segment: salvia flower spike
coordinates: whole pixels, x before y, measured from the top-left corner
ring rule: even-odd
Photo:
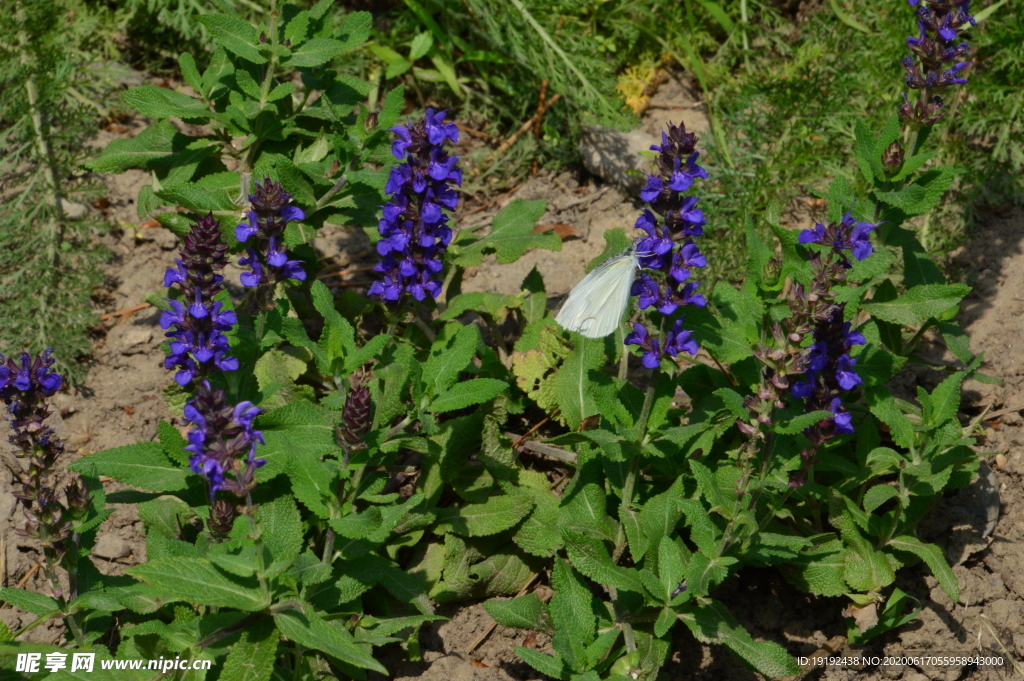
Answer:
[[[265,465],[265,459],[255,458],[256,444],[264,442],[261,431],[255,430],[253,426],[254,419],[262,411],[246,400],[236,405],[226,404],[224,391],[211,389],[209,383],[203,381],[194,399],[185,405],[184,415],[193,425],[187,436],[191,471],[206,478],[211,501],[221,489],[241,497],[246,496],[255,484],[255,471]]]
[[[395,138],[392,144],[392,155],[402,162],[392,168],[385,190],[392,197],[382,208],[383,213],[378,227],[381,238],[376,244],[381,260],[373,269],[381,278],[370,285],[369,294],[394,305],[406,292],[418,301],[437,297],[441,291],[442,256],[452,238],[449,217],[443,209],[454,210],[458,202],[458,195],[451,185],[461,186],[462,175],[457,156],[449,156],[444,147],[446,142],[458,142],[459,134],[456,124],[445,121],[446,112],[428,108],[423,119],[411,125],[392,128]]]
[[[263,182],[255,184],[255,193],[249,196],[252,210],[247,214],[248,221],[237,225],[235,235],[238,241],[248,245],[246,256],[240,258],[238,264],[248,267],[250,271],[241,275],[241,282],[245,287],[256,288],[256,300],[261,309],[273,309],[274,289],[278,283],[288,280],[304,281],[307,275],[302,261],[290,259],[284,247],[284,232],[288,222],[305,220],[305,213],[298,207],[290,204],[292,194],[286,193],[280,183],[265,178]]]
[[[706,221],[702,211],[697,208],[698,197],[683,195],[697,179],[707,179],[707,172],[697,162],[700,154],[695,151],[696,134],[686,132],[684,125],[670,125],[662,134],[662,145],[652,145],[651,150],[658,152],[654,171],[639,194],[648,204],[634,225],[645,234],[635,241],[640,267],[662,273],[657,279],[643,271],[633,284],[631,294],[637,297],[641,309],[653,308],[665,315],[673,315],[681,306],[692,305],[702,307],[707,304],[704,296],[696,292],[699,283],[691,280],[692,270],[706,267],[707,260],[692,239],[702,236]],[[698,348],[689,332],[682,329],[682,317],[676,320],[663,339],[652,338],[643,324],[634,324],[634,331],[624,338],[625,345],[638,345],[643,351],[642,362],[646,368],[658,367],[663,357],[675,357],[683,351],[695,356]]]
[[[25,461],[25,468],[12,471],[14,482],[12,493],[20,501],[27,523],[16,530],[17,534],[39,540],[43,546],[46,573],[56,597],[61,597],[61,588],[54,572],[67,552],[66,541],[72,534],[72,521],[84,517],[90,503],[87,487],[79,477],[73,477],[65,492],[66,506],[61,504],[55,476],[57,462],[64,452],[63,442],[44,421],[52,414],[45,400],[62,388],[63,379],[53,368],[52,348],[34,357],[25,352],[17,359],[0,357],[0,398],[7,406],[8,419],[12,432],[8,441],[16,447],[15,457]]]
[[[970,26],[976,26],[974,18],[969,14],[970,0],[908,0],[909,4],[916,8],[918,35],[907,38],[907,45],[911,53],[900,62],[906,72],[905,83],[908,88],[918,91],[917,101],[912,102],[906,93],[899,109],[901,117],[909,123],[920,126],[934,123],[945,114],[943,101],[936,92],[957,85],[967,84],[965,69],[972,63],[962,60],[969,48],[969,43],[960,39],[960,34]]]
[[[166,369],[178,369],[174,378],[180,386],[202,380],[216,370],[233,371],[238,369],[238,360],[228,355],[230,348],[226,333],[238,322],[235,313],[224,308],[223,302],[213,300],[223,289],[223,276],[219,273],[227,263],[227,245],[222,238],[217,220],[210,213],[197,221],[185,238],[175,267],[167,270],[164,279],[165,286],[177,285],[184,295],[182,301],[168,300],[171,309],[163,312],[160,319],[161,327],[168,330],[166,336],[171,339],[170,353],[165,359]]]

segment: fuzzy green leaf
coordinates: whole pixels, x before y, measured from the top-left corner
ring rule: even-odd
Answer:
[[[95,467],[95,474],[108,476],[126,484],[139,488],[162,492],[182,490],[186,488],[189,471],[168,459],[161,444],[157,442],[142,442],[85,456],[69,465],[68,469],[83,473],[87,473]]]
[[[506,382],[498,379],[490,378],[475,378],[458,383],[444,393],[436,397],[430,404],[426,411],[440,413],[453,411],[485,402],[506,391],[508,387]]]
[[[260,596],[258,585],[255,579],[243,579],[227,576],[215,568],[211,562],[203,558],[167,557],[141,564],[125,570],[128,574],[146,583],[156,585],[167,594],[170,600],[212,606],[234,608],[246,611],[258,611],[267,605]]]
[[[847,591],[843,579],[846,562],[842,542],[836,539],[802,552],[798,557],[781,568],[787,579],[799,588],[819,596],[833,597],[841,595]]]
[[[142,85],[130,89],[122,93],[121,98],[125,105],[148,117],[159,119],[174,117],[186,119],[205,118],[213,116],[207,106],[202,100],[164,88],[148,85]]]
[[[40,616],[61,611],[60,604],[55,600],[45,595],[9,587],[0,587],[0,601]]]
[[[798,674],[800,669],[795,660],[777,643],[765,641],[755,642],[750,635],[721,603],[710,599],[700,602],[692,601],[681,606],[678,617],[686,624],[697,639],[702,642],[723,644],[765,676],[771,678],[781,678]]]
[[[969,286],[962,284],[924,284],[912,288],[903,295],[894,300],[886,302],[866,302],[861,306],[875,318],[898,324],[911,325],[919,324],[944,312],[960,302],[971,290]]]
[[[887,544],[894,549],[911,553],[924,560],[938,581],[940,586],[954,604],[958,602],[959,596],[959,588],[958,579],[946,561],[942,551],[939,547],[933,544],[924,543],[915,537],[908,535],[902,535],[891,539]]]
[[[561,251],[561,239],[554,233],[532,233],[536,223],[546,210],[546,201],[526,201],[517,199],[513,201],[494,217],[492,230],[486,235],[462,247],[456,258],[456,264],[463,266],[474,266],[482,264],[484,255],[494,251],[498,264],[508,264],[516,261],[530,249],[539,248],[555,251]]]
[[[472,504],[456,508],[447,508],[438,510],[435,531],[440,534],[451,532],[463,536],[476,537],[496,534],[512,527],[522,520],[531,511],[534,501],[526,495],[493,496],[481,504]]]
[[[644,593],[642,581],[636,570],[615,565],[602,540],[592,536],[563,527],[562,531],[567,553],[574,567],[583,574],[599,583],[639,593]]]
[[[451,324],[446,327],[433,344],[423,370],[422,379],[427,388],[428,395],[440,395],[456,384],[460,373],[468,368],[476,352],[477,346],[480,341],[479,329],[474,325]],[[452,329],[458,330],[451,334]]]
[[[132,168],[147,168],[151,162],[164,158],[173,153],[174,136],[180,133],[166,120],[161,120],[149,126],[134,138],[113,140],[105,147],[99,157],[82,164],[96,172],[118,174]]]
[[[207,27],[216,41],[227,50],[244,59],[256,64],[264,64],[267,60],[256,47],[258,36],[255,28],[238,18],[221,15],[207,14],[209,15],[198,15],[195,20]]]
[[[530,593],[523,596],[507,600],[492,600],[484,602],[483,607],[499,625],[509,628],[520,628],[541,631],[550,635],[554,633],[547,607],[535,593]]]
[[[347,664],[363,669],[376,671],[387,676],[389,673],[385,667],[375,660],[371,654],[356,644],[355,639],[344,628],[327,622],[314,612],[310,606],[306,606],[306,613],[291,610],[275,613],[274,620],[280,632],[296,643],[311,649],[318,650]]]
[[[280,636],[270,620],[264,620],[243,629],[240,640],[231,645],[218,681],[267,681],[271,678]]]
[[[863,500],[863,504],[864,510],[868,513],[872,513],[878,508],[888,501],[899,496],[899,491],[895,487],[885,484],[877,484],[869,489],[865,494]]]

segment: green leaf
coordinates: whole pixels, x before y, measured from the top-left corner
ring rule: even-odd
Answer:
[[[305,614],[294,610],[288,610],[276,613],[273,618],[280,632],[296,643],[311,649],[318,650],[347,664],[363,669],[376,671],[387,676],[389,673],[385,667],[375,660],[371,654],[356,644],[355,639],[341,626],[336,626],[326,622],[307,605]]]
[[[715,585],[724,581],[728,574],[727,568],[723,563],[726,559],[722,557],[710,559],[700,553],[694,553],[689,560],[686,571],[686,582],[689,590],[695,598],[708,595]]]
[[[533,506],[533,501],[528,495],[517,495],[492,496],[484,503],[467,505],[460,508],[445,508],[437,511],[437,524],[434,529],[439,535],[451,532],[459,535],[472,537],[485,536],[499,533],[515,525],[527,515]]]
[[[256,29],[238,18],[212,14],[204,15],[196,15],[196,20],[205,26],[211,33],[215,41],[229,51],[246,60],[256,64],[265,64],[266,59],[257,48],[258,38]]]
[[[565,662],[559,654],[552,656],[530,648],[516,647],[515,649],[520,658],[537,671],[550,677],[567,681],[570,677],[570,672],[568,667]]]
[[[636,570],[618,566],[613,563],[610,555],[602,540],[587,534],[563,527],[562,531],[567,553],[574,567],[586,576],[602,584],[639,593],[644,593],[643,584]]]
[[[137,111],[141,114],[152,118],[163,119],[174,117],[189,119],[215,117],[202,100],[164,88],[148,85],[134,87],[122,93],[121,98],[125,105]]]
[[[596,619],[594,613],[594,598],[586,582],[575,569],[562,560],[555,560],[552,572],[552,582],[555,592],[552,596],[549,610],[555,632],[553,647],[565,657],[570,665],[578,669],[586,655],[586,648],[591,642],[596,632]]]
[[[520,628],[540,631],[550,635],[554,633],[547,607],[535,593],[530,593],[523,596],[507,600],[491,600],[483,603],[483,607],[499,625],[509,628]]]
[[[491,231],[485,236],[461,247],[455,260],[456,264],[466,267],[481,265],[485,254],[495,252],[498,264],[508,264],[516,261],[527,251],[534,248],[541,248],[554,251],[561,251],[561,239],[554,233],[532,233],[536,223],[546,210],[546,202],[542,200],[526,201],[517,199],[513,201],[494,218]]]
[[[189,453],[184,449],[188,444],[186,440],[174,426],[166,421],[161,420],[158,424],[157,432],[159,441],[165,453],[170,459],[183,466],[188,465],[189,461]]]
[[[243,629],[240,639],[231,646],[217,681],[267,681],[271,679],[280,637],[271,620],[262,620]]]
[[[965,377],[967,376],[967,372],[956,372],[948,377],[939,384],[931,394],[930,407],[924,415],[925,424],[936,426],[941,426],[947,421],[955,418],[960,405],[961,386]]]
[[[879,386],[866,391],[871,412],[890,428],[890,433],[895,443],[902,448],[912,449],[914,441],[914,429],[912,424],[899,408],[894,398],[889,390],[883,386]]]
[[[435,398],[427,409],[428,411],[440,413],[458,410],[475,404],[479,404],[487,401],[506,391],[508,387],[506,382],[498,379],[490,378],[475,378],[458,383],[449,390]]]
[[[8,587],[0,587],[0,601],[40,616],[60,612],[61,608],[60,604],[54,599],[44,595]]]
[[[183,52],[179,55],[178,62],[182,75],[188,85],[202,95],[203,92],[202,80],[197,69],[194,57],[189,52]]]
[[[82,163],[95,172],[118,174],[132,168],[147,168],[151,162],[165,158],[173,152],[174,139],[178,132],[168,121],[164,120],[152,124],[132,139],[122,139],[112,140],[103,150],[98,158]]]
[[[909,216],[913,216],[923,214],[933,207],[942,197],[953,181],[954,175],[952,166],[942,166],[929,171],[910,184],[897,191],[880,191],[874,193],[879,200],[898,209]]]
[[[779,424],[775,426],[775,432],[782,434],[797,434],[825,419],[831,419],[834,415],[831,411],[825,410],[819,410],[799,415],[793,418],[786,424]]]
[[[446,327],[433,344],[423,370],[422,379],[429,395],[440,395],[456,384],[460,373],[464,371],[470,366],[480,340],[479,329],[474,325],[451,324]],[[451,329],[457,329],[456,333],[451,333]]]
[[[95,467],[96,474],[110,477],[126,484],[145,489],[162,492],[182,490],[187,487],[187,478],[192,472],[168,459],[161,444],[156,442],[143,442],[85,456],[68,465],[68,469],[82,473],[87,473]]]
[[[284,66],[292,68],[306,68],[320,66],[353,48],[353,46],[341,41],[328,38],[314,38],[304,43],[292,52],[292,56],[285,62]]]
[[[158,586],[171,600],[210,606],[234,608],[246,611],[257,611],[268,605],[260,595],[258,584],[255,579],[240,579],[227,576],[215,568],[211,562],[202,558],[168,557],[155,560],[126,569],[126,573],[146,583]]]
[[[897,550],[909,552],[924,560],[938,581],[940,586],[954,604],[959,600],[959,586],[957,578],[946,561],[942,551],[939,547],[933,544],[924,543],[915,537],[908,535],[902,535],[890,539],[888,545]]]
[[[300,514],[294,500],[290,497],[280,497],[271,502],[261,504],[256,514],[256,518],[261,530],[261,538],[275,560],[279,560],[296,557],[300,553],[303,543],[303,527]]]
[[[861,307],[880,320],[898,324],[911,325],[919,324],[942,313],[960,302],[971,290],[969,286],[962,284],[922,284],[914,287],[895,300],[886,302],[865,302]]]
[[[603,339],[588,339],[573,333],[574,349],[553,378],[554,389],[558,404],[562,410],[562,415],[570,429],[575,430],[584,419],[601,411],[593,394],[594,383],[591,378],[591,372],[599,369],[604,365],[605,359]]]
[[[897,488],[886,484],[877,484],[868,490],[865,494],[863,500],[863,507],[867,513],[872,513],[878,508],[888,501],[899,496],[899,492]]]
[[[794,560],[780,567],[787,579],[800,589],[819,596],[834,597],[843,595],[847,590],[843,578],[846,562],[842,541],[835,539],[804,551]]]
[[[796,675],[801,671],[795,660],[778,644],[769,641],[755,642],[750,635],[721,603],[710,599],[705,599],[701,602],[691,601],[681,606],[678,617],[686,624],[697,639],[702,642],[723,644],[765,676],[771,678],[780,678]]]

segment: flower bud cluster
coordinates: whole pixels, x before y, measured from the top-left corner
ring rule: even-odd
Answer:
[[[920,91],[916,102],[911,103],[906,93],[899,109],[901,117],[908,122],[918,125],[927,125],[939,120],[945,113],[942,100],[934,92],[951,86],[965,84],[968,80],[960,73],[972,63],[960,60],[968,53],[969,45],[966,41],[958,42],[960,34],[968,26],[976,26],[975,20],[969,13],[970,0],[908,0],[910,5],[916,7],[919,36],[907,38],[907,45],[912,53],[900,62],[906,72],[905,82],[908,88]]]
[[[14,455],[25,462],[25,468],[11,471],[14,479],[12,493],[20,502],[27,521],[24,526],[15,530],[19,535],[36,539],[43,544],[46,571],[55,590],[60,587],[52,575],[53,571],[61,562],[67,550],[65,543],[72,532],[73,521],[82,519],[88,511],[90,497],[85,483],[76,475],[65,489],[65,505],[60,502],[55,476],[57,463],[64,451],[64,444],[44,422],[52,413],[45,400],[57,392],[63,384],[62,376],[50,369],[54,362],[51,348],[34,357],[24,352],[17,361],[0,356],[0,399],[7,405],[8,419],[12,432],[8,441],[16,447]]]
[[[706,170],[697,164],[699,153],[695,151],[696,134],[686,132],[684,124],[670,125],[662,134],[662,145],[651,145],[651,150],[658,152],[654,170],[639,196],[649,204],[634,225],[645,233],[634,244],[641,268],[661,272],[658,279],[643,271],[632,286],[631,294],[638,297],[640,309],[653,308],[664,315],[671,315],[684,305],[706,306],[706,298],[695,291],[700,284],[690,280],[693,269],[706,267],[707,260],[692,239],[702,236],[706,221],[702,211],[697,208],[698,197],[684,195],[692,186],[695,179],[708,177]],[[695,355],[698,347],[688,331],[682,329],[680,317],[663,339],[653,339],[642,324],[634,324],[634,331],[625,338],[625,345],[639,345],[644,351],[643,362],[648,368],[658,367],[663,356],[673,357],[684,351]]]
[[[223,276],[219,273],[227,263],[227,246],[222,237],[218,223],[211,212],[197,221],[183,241],[175,268],[167,269],[164,279],[165,287],[177,285],[183,293],[184,302],[168,300],[171,309],[162,313],[160,321],[162,329],[171,329],[165,334],[170,339],[170,353],[165,359],[165,368],[170,369],[178,368],[174,381],[183,386],[202,380],[216,370],[232,371],[238,369],[238,360],[228,355],[230,348],[226,333],[238,322],[234,311],[224,309],[223,302],[213,300],[223,289]]]
[[[224,390],[212,390],[208,382],[203,381],[194,399],[187,403],[183,414],[195,426],[187,435],[188,445],[185,450],[191,452],[190,467],[193,472],[204,476],[207,481],[211,502],[217,491],[222,489],[241,497],[246,496],[255,484],[255,471],[265,464],[265,459],[255,458],[256,443],[264,443],[261,432],[253,428],[253,420],[262,411],[247,400],[233,406],[226,403]]]
[[[274,290],[277,284],[289,279],[304,281],[307,277],[302,261],[290,260],[284,246],[284,232],[288,222],[305,220],[305,214],[300,208],[290,205],[292,194],[284,192],[281,184],[265,178],[262,184],[257,181],[254,194],[249,196],[252,209],[247,216],[249,221],[236,225],[235,235],[239,242],[248,243],[247,256],[240,258],[237,264],[249,267],[251,271],[241,275],[242,286],[256,288],[256,303],[264,310],[274,309]]]
[[[368,385],[362,385],[350,392],[347,397],[342,412],[342,424],[340,428],[341,438],[349,445],[355,445],[359,443],[370,429],[371,423],[371,393]]]
[[[456,124],[445,122],[446,112],[427,108],[423,119],[412,125],[395,127],[390,130],[397,135],[392,145],[392,155],[402,162],[392,168],[385,190],[392,197],[383,207],[383,214],[378,226],[381,238],[377,243],[377,252],[383,259],[373,268],[382,278],[371,285],[368,293],[388,303],[395,303],[406,292],[419,302],[427,297],[435,298],[441,293],[441,281],[437,277],[443,268],[442,257],[453,236],[444,209],[455,210],[459,196],[449,183],[461,186],[462,175],[457,156],[449,156],[443,145],[448,141],[458,142],[459,134]]]

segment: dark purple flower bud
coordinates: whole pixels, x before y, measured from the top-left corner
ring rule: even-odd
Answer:
[[[217,539],[221,539],[227,536],[233,529],[234,521],[238,514],[235,506],[229,502],[223,499],[216,499],[211,506],[209,515],[207,521],[207,528],[211,535]]]
[[[346,443],[353,444],[359,443],[369,430],[371,425],[370,413],[371,409],[370,391],[369,386],[363,385],[350,392],[346,399],[342,412],[342,421],[341,434]]]
[[[65,488],[65,496],[68,508],[69,514],[73,520],[81,520],[87,515],[91,500],[88,488],[85,482],[81,477],[76,475],[72,480]]]
[[[894,140],[886,149],[882,155],[882,165],[886,175],[891,176],[896,175],[902,168],[904,161],[905,152],[899,140]]]

